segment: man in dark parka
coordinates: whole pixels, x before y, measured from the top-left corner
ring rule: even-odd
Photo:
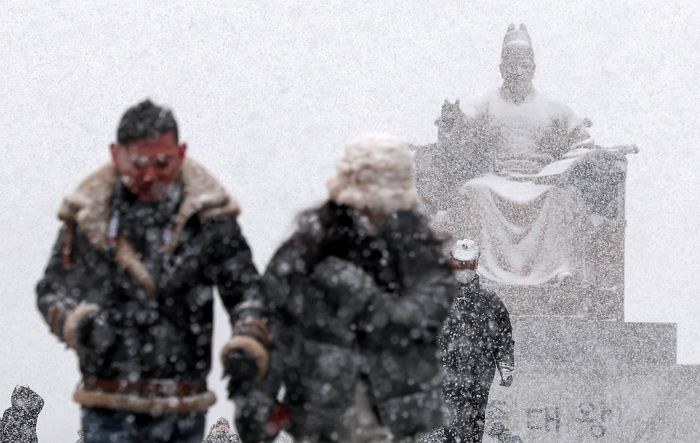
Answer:
[[[206,410],[216,401],[213,393],[207,389],[206,379],[210,369],[213,320],[213,286],[217,288],[234,327],[234,335],[221,355],[236,383],[236,367],[254,366],[258,373],[248,377],[262,377],[268,368],[267,337],[259,296],[258,277],[249,248],[237,222],[238,204],[215,178],[196,162],[185,158],[186,145],[179,142],[177,125],[171,111],[147,100],[125,111],[117,131],[117,141],[110,146],[113,161],[87,177],[64,201],[58,214],[63,223],[44,275],[37,285],[37,305],[51,331],[78,354],[82,380],[73,397],[81,406],[85,442],[202,442]],[[230,360],[236,357],[242,365],[231,368]]]
[[[330,199],[319,207],[302,214],[297,230],[280,248],[270,262],[263,280],[268,305],[275,311],[273,366],[278,367],[286,392],[285,402],[290,410],[289,432],[299,441],[318,442],[367,442],[410,441],[442,424],[441,371],[437,338],[455,291],[454,277],[441,255],[441,248],[424,217],[417,212],[418,198],[415,190],[412,156],[404,144],[394,137],[382,134],[367,134],[348,144],[338,166],[338,175],[329,182]]]
[[[450,250],[450,262],[459,283],[458,292],[442,331],[440,342],[445,370],[444,381],[444,391],[448,414],[448,431],[453,441],[462,443],[481,442],[483,437],[485,414],[490,389],[495,373],[499,372],[502,386],[511,386],[514,367],[514,344],[509,314],[505,306],[495,293],[482,289],[476,271],[478,265],[479,251],[476,243],[470,240],[458,240]]]

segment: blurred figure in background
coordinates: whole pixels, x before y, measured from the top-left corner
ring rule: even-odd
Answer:
[[[448,412],[447,423],[451,441],[460,443],[481,442],[484,430],[485,411],[488,401],[489,391],[496,372],[500,372],[501,386],[511,386],[514,367],[514,344],[509,314],[505,306],[496,294],[481,288],[477,271],[480,252],[474,240],[461,239],[455,243],[450,252],[449,262],[459,283],[458,293],[443,328],[440,342],[445,370],[443,385]]]
[[[419,201],[415,188],[412,154],[399,139],[385,134],[368,134],[350,142],[338,164],[338,175],[329,182],[330,199],[320,206],[301,214],[296,232],[278,250],[269,264],[263,279],[267,302],[274,311],[275,350],[272,354],[286,389],[285,401],[290,411],[289,431],[298,442],[409,442],[442,424],[441,365],[439,360],[437,339],[456,289],[451,271],[441,256],[441,246],[417,208]]]

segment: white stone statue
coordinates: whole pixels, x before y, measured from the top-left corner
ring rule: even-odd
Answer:
[[[510,24],[504,39],[500,68],[503,80],[501,87],[467,104],[462,112],[459,105],[445,102],[441,118],[437,121],[438,135],[437,154],[428,167],[440,178],[441,186],[423,186],[424,196],[435,215],[436,225],[445,229],[458,238],[473,238],[483,247],[480,268],[483,277],[493,282],[514,285],[532,285],[567,282],[582,283],[591,279],[584,252],[598,217],[606,218],[604,205],[619,196],[604,194],[619,191],[615,183],[609,183],[606,175],[605,189],[597,190],[598,196],[586,192],[592,185],[584,177],[592,164],[612,169],[616,160],[624,161],[624,154],[618,149],[607,150],[596,147],[587,130],[591,122],[578,117],[568,106],[547,97],[532,86],[535,69],[534,52],[526,27],[522,24],[517,28]]]

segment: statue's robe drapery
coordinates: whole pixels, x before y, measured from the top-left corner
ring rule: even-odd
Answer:
[[[593,144],[585,128],[584,121],[576,116],[570,108],[535,91],[524,102],[517,105],[505,100],[498,89],[467,106],[452,133],[441,138],[482,169],[463,182],[458,192],[457,204],[442,214],[443,220],[455,236],[475,239],[481,245],[480,273],[487,279],[498,283],[531,285],[549,282],[566,272],[585,278],[585,263],[581,263],[583,240],[578,233],[586,232],[586,209],[580,191],[568,182],[568,173],[573,165],[589,152]]]

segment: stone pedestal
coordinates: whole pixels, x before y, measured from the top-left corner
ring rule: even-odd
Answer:
[[[516,356],[516,374],[511,389],[493,385],[487,418],[485,441],[564,442],[594,441],[617,442],[700,442],[700,366],[676,365],[676,328],[674,324],[624,322],[625,188],[628,154],[638,153],[637,146],[630,146],[598,147],[561,175],[558,185],[576,188],[584,204],[588,223],[576,233],[581,242],[576,253],[579,268],[572,271],[577,277],[562,285],[484,285],[499,295],[507,306],[513,320]],[[458,191],[465,182],[492,170],[479,163],[473,154],[490,149],[489,137],[457,130],[463,116],[458,104],[445,101],[438,121],[438,142],[422,146],[414,146],[417,188],[424,202],[424,210],[436,222],[465,201]],[[441,228],[454,236],[464,232],[464,220],[448,218]],[[481,229],[499,229],[496,224]],[[479,148],[467,153],[469,146]]]
[[[676,328],[674,324],[647,323],[628,323],[618,320],[604,320],[581,317],[544,315],[514,315],[513,319],[517,372],[514,385],[504,389],[494,382],[487,413],[485,441],[562,442],[667,442],[700,442],[700,366],[682,366],[676,364]]]
[[[622,321],[624,316],[624,304],[622,287],[615,287],[608,289],[597,288],[592,286],[577,288],[562,286],[518,286],[496,285],[483,285],[489,289],[497,293],[507,306],[511,314],[520,316],[567,317]]]

